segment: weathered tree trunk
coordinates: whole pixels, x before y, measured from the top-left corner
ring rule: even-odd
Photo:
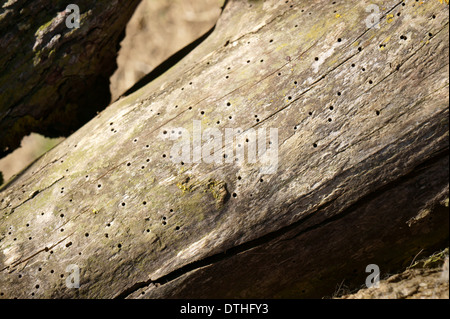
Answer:
[[[368,264],[378,264],[382,275],[410,261],[422,248],[426,251],[448,244],[448,6],[437,1],[373,1],[379,5],[380,29],[365,22],[376,18],[365,1],[232,1],[228,3],[212,35],[167,73],[112,105],[6,185],[0,194],[0,290],[2,298],[63,298],[295,297],[320,297],[333,294],[337,283],[363,285]],[[194,128],[200,125],[205,128],[216,128],[225,136],[227,127],[241,131],[235,143],[220,143],[220,163],[207,163],[208,147],[219,139],[203,139],[203,160],[192,157],[175,160],[173,135],[181,134],[191,146],[192,156],[198,156]],[[267,153],[274,171],[260,170],[268,163],[239,158],[237,151],[262,140],[262,134],[252,136],[252,129],[278,129],[278,140],[272,135]],[[80,268],[80,289],[70,289],[66,285],[69,264]]]
[[[70,2],[43,0],[36,1],[26,0],[2,1],[0,16],[0,158],[17,148],[23,136],[35,131],[50,137],[67,136],[96,115],[97,111],[104,109],[110,102],[109,79],[116,68],[116,58],[119,44],[124,34],[126,24],[141,0],[99,1],[84,0],[76,2],[80,10],[80,28],[68,28],[65,21],[74,22],[72,11],[66,9]]]

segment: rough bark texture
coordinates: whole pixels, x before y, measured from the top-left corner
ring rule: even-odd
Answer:
[[[380,7],[380,28],[367,28],[367,3],[360,1],[233,1],[228,3],[213,33],[196,49],[159,78],[112,105],[5,186],[0,194],[0,296],[4,298],[111,298],[320,297],[332,294],[339,282],[364,284],[366,265],[377,264],[383,273],[409,264],[418,251],[448,246],[448,53],[448,6],[437,1],[373,1]],[[220,149],[226,157],[220,164],[173,162],[170,157],[173,143],[167,136],[183,128],[193,134],[193,120],[200,120],[203,128],[241,128],[243,139]],[[274,174],[261,175],[261,163],[233,160],[237,149],[252,143],[244,141],[251,128],[278,128],[278,168]],[[66,288],[66,267],[74,264],[80,267],[81,288]],[[203,141],[204,148],[212,142]]]
[[[23,136],[36,132],[51,137],[67,136],[94,117],[97,111],[104,109],[110,103],[109,78],[116,69],[116,58],[118,49],[126,24],[140,0],[64,1],[41,0],[37,1],[25,0],[1,1],[0,20],[0,157],[4,156],[18,147]],[[66,6],[74,2],[80,7],[80,29],[69,29],[66,25],[66,20],[72,12],[66,12]]]
[[[348,299],[449,299],[449,258],[448,257],[434,256],[420,264],[411,266],[401,273],[391,276],[385,280],[381,280],[377,289],[371,288],[364,288],[355,293],[342,296],[339,298]]]

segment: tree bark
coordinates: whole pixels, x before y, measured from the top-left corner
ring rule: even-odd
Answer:
[[[379,28],[373,25],[374,18],[365,1],[246,1],[230,0],[213,32],[203,43],[173,67],[137,91],[117,101],[3,187],[0,194],[0,293],[3,298],[257,298],[299,298],[331,296],[339,283],[358,286],[365,284],[367,264],[377,264],[384,275],[409,263],[419,251],[428,252],[448,244],[448,53],[448,6],[437,1],[373,1],[379,10]],[[272,170],[261,170],[268,162],[238,157],[241,148],[247,150],[263,139],[261,128],[279,133],[265,142]],[[202,158],[197,162],[196,129],[200,124],[203,130],[217,128],[215,139],[204,135]],[[70,264],[80,269],[80,289],[66,287]],[[192,154],[179,160],[174,151],[179,131]],[[220,140],[220,163],[208,163],[208,148]],[[234,142],[224,139],[228,127],[240,132]]]
[[[70,10],[66,11],[69,2],[42,0],[37,1],[23,0],[13,1],[2,1],[2,7],[0,11],[0,49],[2,53],[0,59],[0,158],[11,152],[19,146],[22,138],[32,132],[37,132],[49,137],[67,136],[87,122],[110,103],[109,78],[115,70],[117,52],[125,31],[125,26],[140,0],[122,1],[92,1],[88,0],[76,1],[80,11],[80,28],[67,28],[66,20],[73,21]]]

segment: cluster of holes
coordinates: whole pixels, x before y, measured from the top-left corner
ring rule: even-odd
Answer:
[[[162,219],[162,224],[167,226],[167,217],[163,216]],[[407,36],[401,34],[400,39],[403,40],[407,40]],[[232,198],[237,198],[237,193],[232,193]],[[66,247],[70,247],[72,245],[72,241],[66,244]],[[290,101],[294,98],[291,95],[286,98]],[[111,132],[117,133],[117,130],[111,127]],[[259,122],[260,120],[256,114],[255,117],[256,122]],[[318,143],[313,143],[313,147],[316,148],[318,147]],[[376,109],[376,116],[380,115],[380,111]],[[126,203],[122,201],[121,206],[125,208]],[[122,246],[121,242],[116,246],[120,249]],[[102,188],[102,184],[97,184],[98,189]],[[224,46],[228,46],[231,41],[227,41]],[[383,48],[387,45],[383,44],[380,44],[380,48]],[[339,90],[336,95],[341,96],[342,93]],[[373,84],[373,82],[370,78],[368,81],[369,84]],[[357,67],[353,62],[351,65],[352,68]],[[64,187],[61,188],[61,194],[65,193],[64,192]],[[342,42],[342,39],[338,37],[337,42]],[[271,38],[268,43],[272,43],[275,41]],[[314,60],[319,62],[319,57],[315,57]],[[231,107],[231,102],[227,102],[226,105]],[[133,140],[133,143],[137,143],[138,139],[137,138]],[[251,64],[251,60],[246,60],[247,64]],[[294,85],[298,85],[298,81],[293,81]],[[199,114],[203,115],[206,113],[202,110]],[[312,117],[313,113],[311,110],[308,114]],[[161,157],[165,158],[168,156],[164,153]],[[131,164],[129,161],[126,165],[130,168]],[[429,38],[433,36],[432,33],[428,33]],[[362,48],[358,46],[358,51],[361,52]],[[146,206],[147,202],[143,200],[143,205]],[[181,226],[176,226],[175,229],[179,230]],[[264,59],[260,59],[260,63],[264,63]],[[282,73],[278,71],[278,76],[282,76]],[[332,118],[328,118],[328,122],[332,122]],[[89,233],[85,233],[85,237],[89,237]],[[108,238],[109,237],[108,233],[105,233],[105,237]],[[361,69],[364,73],[365,69],[366,68],[362,67]],[[64,219],[64,214],[61,214],[60,217]],[[35,288],[39,290],[39,285],[36,285]],[[329,109],[334,110],[333,106],[330,106]],[[238,176],[238,180],[242,180],[241,176]],[[115,123],[111,122],[110,125],[112,127]],[[437,17],[433,14],[432,18],[434,19]],[[168,132],[164,130],[163,134],[167,134]],[[262,177],[259,182],[264,182]],[[226,79],[228,79],[230,75],[226,75]],[[189,85],[193,85],[193,83],[189,81]],[[107,224],[107,228],[111,226],[111,224]],[[396,14],[400,17],[400,12]],[[247,138],[245,142],[250,142]],[[86,174],[86,179],[90,178]],[[65,231],[61,227],[61,232]],[[150,232],[150,228],[145,231]],[[32,240],[32,236],[27,239]],[[207,65],[211,64],[208,60]],[[28,222],[25,226],[29,227]],[[189,107],[189,110],[192,110],[192,107]],[[229,116],[229,119],[232,119],[232,116]],[[220,124],[220,121],[217,121],[217,124]],[[146,148],[149,148],[149,145],[146,145]],[[150,159],[147,159],[147,162],[150,162]],[[177,104],[174,109],[178,108]],[[406,3],[402,3],[403,7]],[[295,25],[296,29],[299,25]],[[400,66],[397,66],[397,70],[398,70]],[[229,70],[232,68],[228,67],[227,69]],[[183,86],[180,90],[184,90]],[[146,167],[142,166],[141,168],[143,169]],[[10,235],[13,233],[9,232],[8,234]],[[43,269],[39,268],[39,272]],[[4,293],[0,293],[1,297]],[[14,241],[18,239],[15,237]],[[21,278],[22,274],[18,276]],[[286,1],[287,4],[290,1]],[[160,113],[156,114],[160,116]],[[73,146],[77,148],[77,145]],[[45,215],[42,212],[41,215]],[[51,250],[50,253],[54,253]],[[61,279],[62,277],[65,275],[61,275]],[[304,12],[303,8],[301,11]],[[294,127],[297,129],[297,126]],[[226,158],[226,155],[223,156]],[[185,163],[181,163],[182,165]],[[2,202],[4,201],[2,198]],[[70,201],[72,202],[72,198]],[[79,254],[81,255],[81,251]],[[53,273],[53,269],[51,272]]]
[[[110,123],[111,129],[110,128],[111,132],[116,133],[117,133],[117,130],[111,126],[115,125],[114,124],[113,122]]]

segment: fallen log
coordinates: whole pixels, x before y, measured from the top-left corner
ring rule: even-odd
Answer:
[[[331,296],[338,283],[358,286],[365,283],[367,265],[376,264],[383,275],[406,266],[420,250],[425,253],[448,245],[448,20],[448,6],[437,1],[376,1],[370,6],[362,1],[246,1],[230,0],[212,33],[204,42],[172,68],[137,91],[117,101],[3,187],[0,196],[0,298],[305,298]]]
[[[0,93],[0,159],[20,146],[23,137],[33,132],[39,133],[49,137],[67,136],[91,119],[110,103],[109,78],[117,67],[116,60],[120,42],[124,35],[126,24],[141,0],[123,1],[93,1],[87,0],[77,1],[77,7],[70,6],[67,1],[31,0],[4,1],[0,11]]]

